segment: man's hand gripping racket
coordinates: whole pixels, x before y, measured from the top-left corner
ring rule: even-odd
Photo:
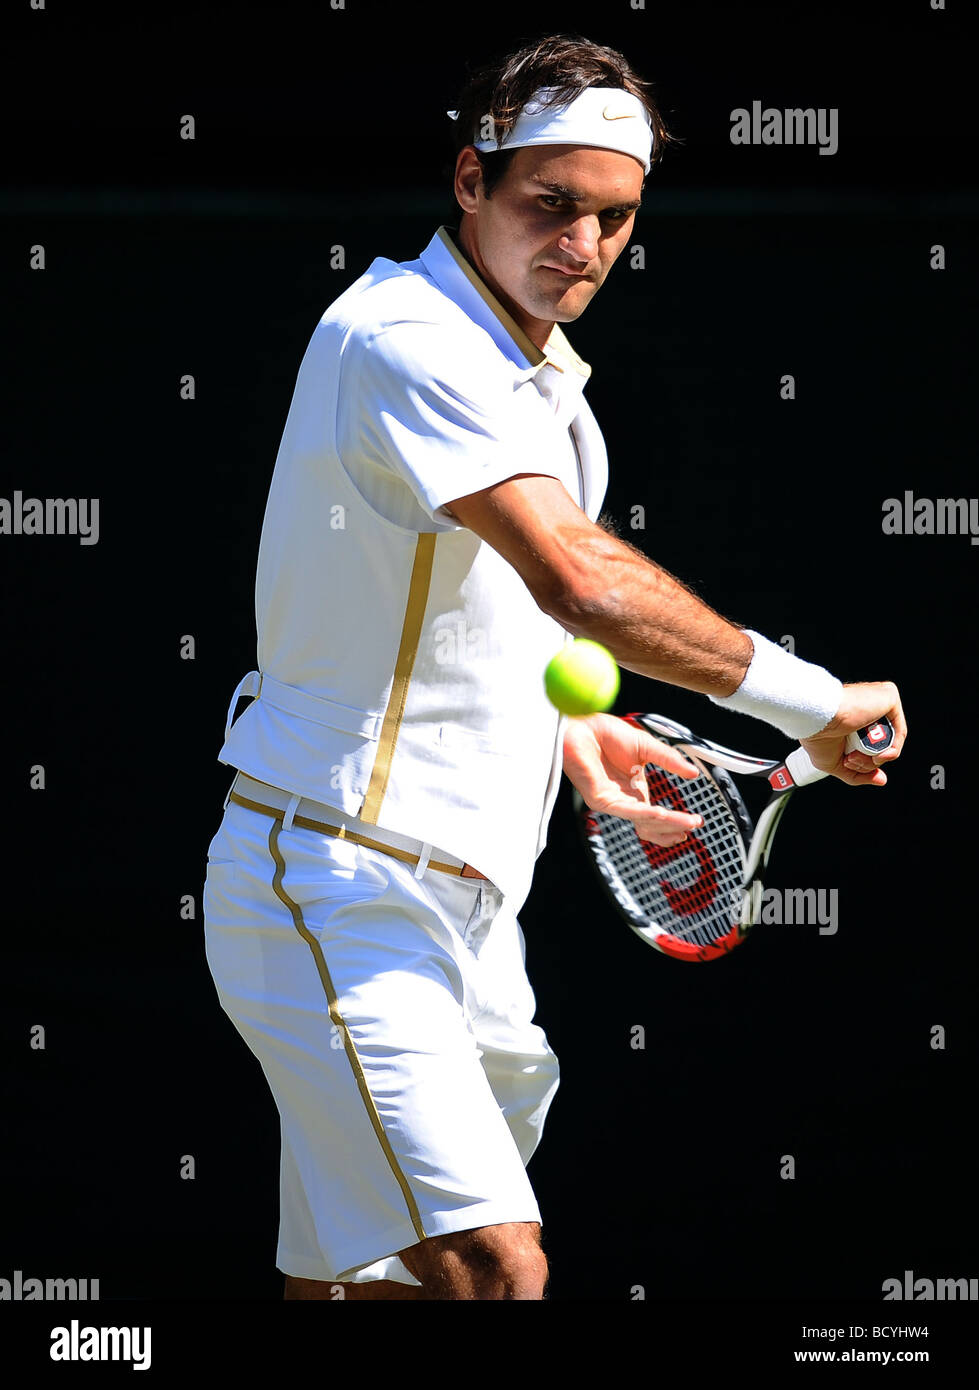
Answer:
[[[783,760],[760,759],[723,747],[660,715],[631,713],[619,723],[649,733],[663,745],[662,764],[635,765],[627,782],[616,774],[603,795],[590,797],[587,805],[580,788],[588,778],[572,776],[576,816],[590,856],[615,907],[643,940],[676,959],[697,962],[719,959],[740,943],[758,919],[765,870],[776,830],[792,792],[830,776],[830,769],[816,767],[806,748],[799,746]],[[836,775],[854,783],[883,785],[887,777],[872,761],[895,744],[895,728],[885,716],[850,734]],[[755,825],[734,782],[735,776],[766,778],[773,790]],[[822,762],[843,735],[805,741]],[[602,732],[612,746],[628,731],[606,723]],[[566,747],[566,771],[575,772],[575,755]],[[575,731],[575,738],[589,737],[585,731]]]

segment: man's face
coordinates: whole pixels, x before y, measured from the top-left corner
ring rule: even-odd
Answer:
[[[586,309],[631,235],[644,177],[643,167],[634,157],[615,151],[571,145],[525,147],[515,151],[510,165],[489,199],[484,196],[481,179],[465,177],[465,151],[457,168],[457,194],[465,211],[472,211],[462,224],[463,245],[476,267],[527,332],[531,321],[547,325],[574,320]],[[470,173],[476,157],[470,150]]]

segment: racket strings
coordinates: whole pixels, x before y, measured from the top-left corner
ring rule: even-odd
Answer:
[[[709,771],[701,765],[701,777],[691,783],[650,764],[646,770],[651,803],[703,816],[703,827],[690,833],[684,843],[663,848],[640,838],[632,822],[600,813],[592,817],[604,848],[607,866],[617,881],[614,888],[649,925],[694,945],[709,945],[726,936],[739,919],[744,870],[744,847],[738,824],[726,800]]]

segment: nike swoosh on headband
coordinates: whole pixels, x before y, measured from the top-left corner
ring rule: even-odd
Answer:
[[[602,112],[603,116],[606,120],[614,120],[630,118],[634,118],[635,113],[631,112],[610,115],[609,113],[610,107],[605,107]]]

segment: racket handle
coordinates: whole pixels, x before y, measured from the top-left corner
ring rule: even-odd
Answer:
[[[849,734],[846,745],[848,750],[861,752],[873,757],[892,746],[895,734],[891,723],[886,717]],[[784,766],[796,786],[803,786],[825,778],[829,774],[814,767],[805,749],[800,746],[787,756]],[[770,777],[773,786],[780,786],[777,769]]]

